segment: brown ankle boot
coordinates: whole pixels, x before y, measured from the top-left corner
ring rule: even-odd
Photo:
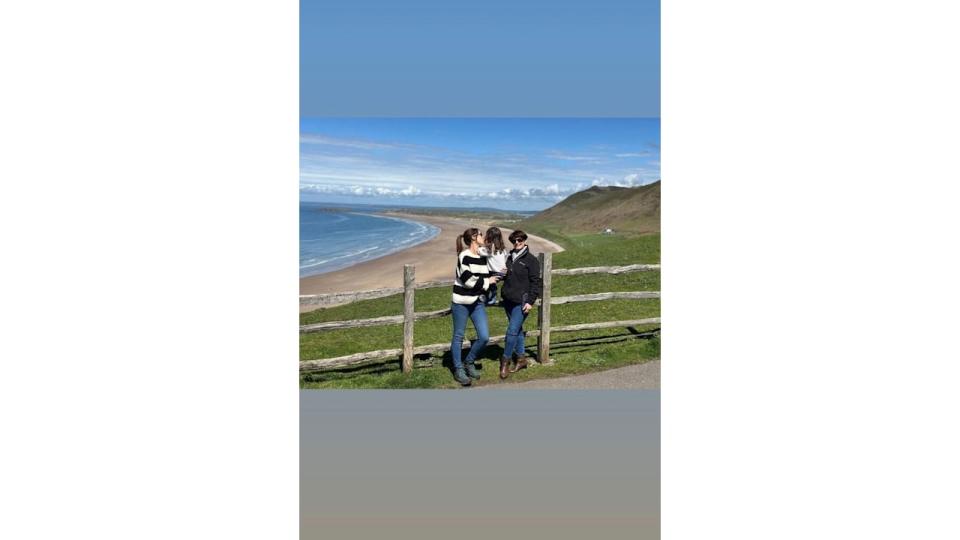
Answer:
[[[510,359],[503,357],[500,360],[500,368],[499,375],[500,379],[505,379],[509,376],[509,372],[508,368]]]
[[[510,370],[511,373],[515,373],[520,370],[528,367],[528,361],[526,356],[519,356],[514,365]]]

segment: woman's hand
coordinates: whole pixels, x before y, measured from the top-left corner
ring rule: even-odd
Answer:
[[[525,303],[522,308],[522,309],[525,314],[529,312],[532,308],[532,305],[528,303]]]
[[[496,284],[499,280],[500,279],[499,276],[494,275],[489,277],[488,278],[490,284]]]

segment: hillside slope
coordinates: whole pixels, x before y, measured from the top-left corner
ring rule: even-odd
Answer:
[[[518,229],[565,234],[575,234],[598,233],[607,228],[612,228],[615,232],[644,233],[660,232],[660,181],[648,185],[630,188],[606,186],[595,186],[572,195],[555,205],[513,226]]]

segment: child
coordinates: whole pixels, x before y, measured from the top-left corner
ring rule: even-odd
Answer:
[[[498,227],[491,227],[486,232],[484,236],[484,244],[479,248],[478,253],[483,256],[487,257],[487,266],[491,275],[497,275],[502,279],[506,274],[506,258],[507,254],[504,243],[502,233]],[[494,283],[486,292],[485,301],[486,305],[497,305],[497,287]]]

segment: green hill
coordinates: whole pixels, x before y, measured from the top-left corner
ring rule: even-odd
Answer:
[[[617,233],[629,233],[638,234],[660,232],[660,181],[651,184],[629,188],[606,186],[595,186],[571,195],[559,203],[527,219],[512,225],[512,227],[553,236],[559,235],[596,234],[608,228],[612,229]]]

